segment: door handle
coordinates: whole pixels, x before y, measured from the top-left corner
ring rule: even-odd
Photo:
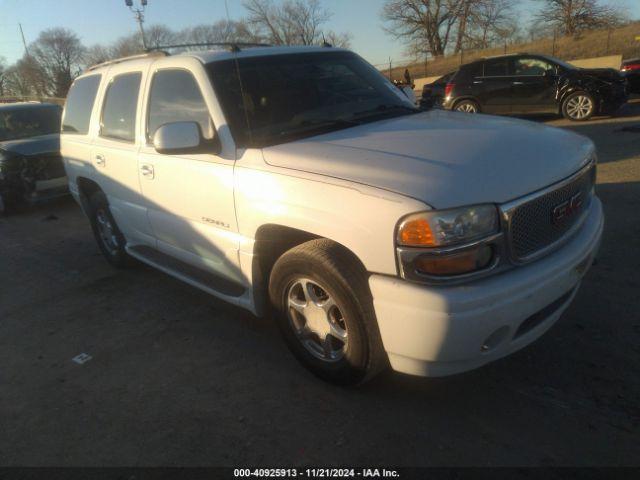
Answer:
[[[515,81],[511,83],[513,84],[511,85],[524,85],[524,82],[517,81]]]
[[[141,172],[144,177],[152,179],[154,178],[154,169],[152,165],[148,164],[143,164],[141,167]]]
[[[96,154],[98,155],[95,155],[95,164],[101,167],[105,167],[106,165],[106,161],[105,157],[101,154]]]
[[[473,84],[481,84],[484,82],[481,80],[477,80],[473,81]]]

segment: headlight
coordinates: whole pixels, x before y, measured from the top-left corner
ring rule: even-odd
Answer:
[[[495,206],[490,204],[485,204],[461,208],[429,211],[411,215],[403,219],[399,226],[397,234],[397,245],[412,247],[440,247],[471,242],[480,238],[492,235],[498,232],[499,224],[498,212]]]

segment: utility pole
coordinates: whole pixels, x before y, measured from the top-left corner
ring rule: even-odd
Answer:
[[[22,41],[24,46],[25,52],[26,55],[29,56],[29,53],[27,45],[24,34],[21,23],[19,23],[19,28],[21,35]]]
[[[147,47],[145,35],[143,27],[144,19],[144,12],[147,5],[147,0],[140,0],[140,7],[133,7],[133,0],[125,0],[126,6],[134,13],[134,17],[138,23],[141,35],[143,47],[146,52]]]

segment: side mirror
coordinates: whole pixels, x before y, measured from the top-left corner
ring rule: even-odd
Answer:
[[[408,86],[403,86],[401,90],[405,95],[411,102],[411,103],[415,105],[417,101],[416,98],[414,91],[411,87],[411,86],[406,85]]]
[[[186,154],[209,153],[215,153],[210,141],[204,139],[198,122],[174,122],[162,125],[156,131],[153,137],[153,146],[158,153],[165,154]]]

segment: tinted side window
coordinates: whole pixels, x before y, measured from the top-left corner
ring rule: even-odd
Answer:
[[[147,134],[149,139],[153,138],[156,130],[164,124],[173,122],[188,121],[196,122],[200,125],[204,138],[211,140],[214,136],[213,125],[204,99],[196,82],[191,73],[184,70],[161,70],[154,75],[150,93],[148,112]]]
[[[502,59],[487,60],[484,65],[484,76],[504,76],[508,74],[507,71],[508,60],[506,58]]]
[[[101,79],[101,75],[94,75],[81,78],[74,82],[69,91],[65,106],[62,127],[63,133],[80,134],[87,134],[91,115],[97,92]]]
[[[103,104],[100,135],[118,140],[133,142],[135,138],[136,113],[141,77],[141,72],[118,75],[113,79],[108,87]]]
[[[514,60],[514,74],[521,76],[542,76],[548,71],[553,71],[553,66],[547,62],[536,58],[519,58]]]
[[[460,71],[461,75],[458,78],[466,80],[471,80],[474,78],[483,76],[483,62],[478,62],[480,63],[476,63],[464,66]]]

